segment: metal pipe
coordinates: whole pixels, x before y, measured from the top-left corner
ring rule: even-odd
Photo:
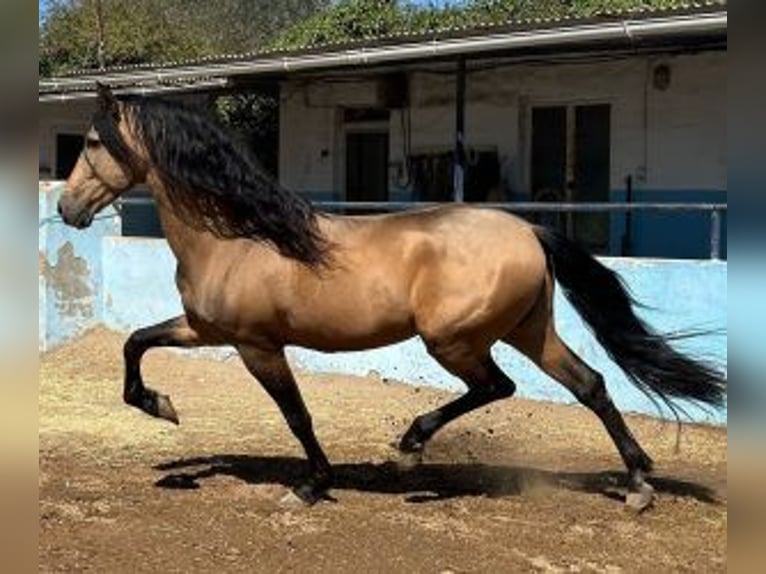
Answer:
[[[631,210],[625,210],[625,230],[623,238],[622,251],[623,256],[629,256],[632,251],[632,214]],[[632,205],[633,203],[633,178],[631,174],[626,177],[626,203]]]
[[[718,203],[614,203],[520,202],[518,203],[471,203],[472,206],[498,209],[518,213],[556,213],[560,212],[579,213],[607,213],[624,212],[628,214],[638,211],[647,212],[685,213],[710,213],[710,259],[721,260],[722,214],[728,211],[728,204]],[[451,204],[434,202],[363,202],[321,201],[312,203],[317,209],[329,212],[391,212],[422,208],[429,208]],[[120,207],[127,205],[154,205],[154,199],[150,196],[121,197],[117,201]],[[623,255],[630,255],[631,249],[625,249],[625,241],[623,241]]]
[[[285,73],[343,67],[351,67],[446,56],[464,56],[486,52],[587,42],[624,40],[632,44],[638,40],[665,35],[696,34],[727,31],[727,11],[715,13],[634,20],[625,20],[608,23],[576,25],[551,29],[488,34],[464,38],[449,38],[392,45],[357,48],[313,54],[274,57],[262,56],[249,60],[211,64],[196,63],[171,65],[163,68],[114,70],[109,72],[39,81],[39,86],[44,90],[39,96],[40,101],[46,101],[45,91],[58,92],[68,89],[94,92],[96,79],[115,88],[128,87],[143,83],[154,83],[202,78],[210,79],[243,75]],[[90,92],[82,97],[93,96]]]
[[[499,209],[507,211],[531,213],[538,212],[592,212],[601,213],[605,212],[646,211],[669,212],[693,212],[714,213],[727,212],[728,206],[724,203],[580,203],[558,202],[524,202],[478,203],[466,204],[476,207]],[[385,202],[365,201],[355,202],[333,201],[318,201],[312,203],[317,209],[359,211],[395,211],[411,209],[428,208],[451,205],[451,202],[417,202],[395,201]],[[153,197],[122,197],[117,202],[126,205],[150,205],[154,203]]]
[[[715,209],[710,212],[710,221],[711,225],[710,232],[710,258],[714,260],[720,260],[721,256],[721,210]]]

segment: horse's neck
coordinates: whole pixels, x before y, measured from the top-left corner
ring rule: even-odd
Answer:
[[[164,185],[158,178],[150,176],[147,182],[153,193],[164,235],[182,270],[192,271],[196,267],[204,264],[213,253],[220,240],[208,232],[190,225],[179,216],[177,207],[173,206]]]

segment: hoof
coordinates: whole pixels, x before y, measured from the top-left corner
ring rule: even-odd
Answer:
[[[289,490],[279,501],[279,506],[285,508],[297,508],[306,506],[306,504],[293,490]]]
[[[138,408],[144,412],[154,417],[163,419],[178,425],[180,421],[170,399],[167,395],[162,395],[151,389],[145,388],[139,396],[129,396],[125,399],[127,403]]]
[[[640,513],[651,507],[655,499],[654,488],[646,482],[643,482],[627,494],[625,504],[628,509],[635,512]]]
[[[409,470],[419,465],[423,462],[423,458],[426,442],[417,438],[415,433],[410,429],[402,438],[398,445],[400,456],[397,465],[400,470]]]
[[[397,447],[400,452],[404,454],[422,454],[425,447],[425,441],[417,439],[414,435],[415,434],[408,431],[399,442]]]
[[[334,500],[328,493],[326,488],[317,486],[311,483],[307,483],[299,486],[293,489],[280,500],[280,505],[285,506],[296,506],[300,505],[310,507],[323,500]]]
[[[176,425],[180,424],[179,419],[170,399],[167,395],[157,395],[157,412],[155,416],[166,420]]]
[[[422,464],[423,460],[423,451],[417,451],[415,452],[401,452],[399,458],[396,462],[397,467],[399,470],[406,471],[410,470]]]

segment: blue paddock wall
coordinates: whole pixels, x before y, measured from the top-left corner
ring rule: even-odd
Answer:
[[[181,312],[180,300],[174,284],[175,260],[164,240],[116,237],[114,221],[106,220],[84,233],[56,229],[43,246],[41,238],[41,258],[48,262],[41,274],[41,349],[60,343],[97,324],[124,332],[164,320]],[[648,306],[639,313],[660,331],[669,332],[692,329],[715,330],[720,332],[685,342],[682,348],[725,367],[727,358],[727,266],[726,262],[603,258],[604,263],[621,274],[636,297]],[[373,351],[326,354],[298,348],[289,349],[290,360],[297,369],[305,371],[367,375],[374,372],[383,377],[412,384],[459,390],[463,386],[429,357],[418,338]],[[605,375],[614,400],[622,410],[657,415],[655,405],[631,386],[618,368],[609,360],[569,305],[560,295],[556,297],[556,321],[562,336],[574,350]],[[543,374],[511,348],[499,344],[492,350],[499,363],[517,381],[519,396],[562,402],[574,402],[566,390]],[[705,413],[690,406],[694,421],[726,424],[726,412]]]
[[[63,224],[57,216],[57,200],[63,190],[63,183],[40,183],[38,204],[39,227],[39,348],[44,350],[75,337],[90,328],[102,322],[103,278],[102,262],[105,260],[101,238],[120,234],[120,221],[113,209],[106,209],[87,232],[79,232]]]
[[[631,255],[640,257],[687,258],[710,258],[710,238],[711,226],[709,213],[697,212],[654,212],[636,211],[629,216],[625,213],[615,213],[610,216],[610,254],[621,255],[628,216],[632,219],[630,240],[631,248]],[[635,189],[633,193],[633,202],[641,203],[727,203],[727,192],[723,190],[655,190]],[[727,213],[723,212],[721,219],[721,258],[727,260]],[[621,203],[626,201],[626,190],[614,190],[611,195],[612,202]]]

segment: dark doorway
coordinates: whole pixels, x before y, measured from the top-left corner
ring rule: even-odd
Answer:
[[[566,132],[567,108],[563,107],[554,107],[537,108],[533,110],[532,123],[532,180],[533,200],[553,200],[564,201],[566,185]]]
[[[388,177],[389,137],[388,133],[372,132],[347,133],[346,142],[346,201],[388,201]]]
[[[567,201],[566,186],[566,171],[567,167],[566,146],[567,108],[563,106],[534,108],[532,114],[532,143],[531,168],[532,201],[547,202],[560,202]],[[533,218],[535,223],[564,230],[566,226],[565,214],[551,212],[536,214]]]
[[[610,156],[610,105],[591,105],[575,107],[575,154],[573,192],[572,200],[579,202],[609,202]],[[583,213],[574,215],[574,237],[595,252],[604,253],[608,252],[610,215],[606,213]]]
[[[71,173],[83,149],[84,143],[84,138],[82,135],[68,134],[57,134],[56,139],[56,157],[55,178],[59,180],[67,179]]]
[[[594,105],[541,107],[532,110],[532,140],[531,171],[532,201],[600,203],[610,201],[610,122],[611,106],[607,104]],[[537,215],[536,222],[559,228],[572,238],[577,240],[596,253],[607,253],[609,245],[609,215],[585,213],[571,214],[554,214]]]

